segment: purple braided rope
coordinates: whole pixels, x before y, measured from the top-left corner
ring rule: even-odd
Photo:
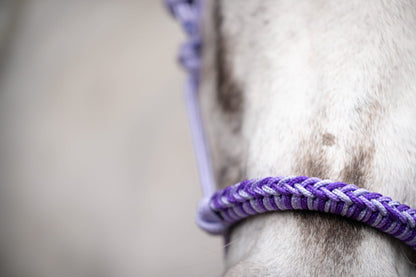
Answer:
[[[237,184],[218,191],[211,197],[210,201],[204,203],[205,207],[200,207],[200,218],[204,221],[204,225],[221,223],[224,228],[215,230],[205,229],[215,233],[222,233],[232,224],[250,216],[273,211],[296,210],[308,210],[329,213],[353,219],[364,223],[388,234],[404,242],[416,250],[416,210],[382,195],[378,193],[370,192],[351,184],[301,176],[271,177],[259,179],[246,180]]]

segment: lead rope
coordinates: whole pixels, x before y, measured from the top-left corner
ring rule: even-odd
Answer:
[[[197,214],[197,224],[206,231],[212,234],[224,234],[229,226],[247,217],[254,215],[272,211],[295,210],[309,210],[335,214],[362,222],[394,237],[404,242],[416,250],[416,210],[382,195],[378,193],[370,192],[354,185],[303,176],[275,177],[247,180],[216,192],[216,188],[211,164],[205,140],[198,99],[198,92],[201,50],[200,22],[202,6],[202,0],[165,0],[171,12],[179,21],[188,35],[188,41],[182,45],[179,57],[181,63],[189,74],[185,90],[186,101],[192,135],[200,176],[203,197],[200,202]]]
[[[199,75],[201,62],[201,46],[202,42],[200,33],[200,21],[202,8],[202,1],[194,0],[165,0],[166,3],[171,13],[181,24],[188,36],[188,40],[182,45],[179,54],[179,60],[188,73],[188,79],[186,83],[185,92],[186,103],[192,138],[198,166],[200,180],[203,196],[199,204],[196,220],[199,227],[213,234],[220,234],[224,233],[228,225],[224,223],[221,219],[209,206],[210,199],[216,190],[215,181],[214,182],[212,167],[205,139],[198,98]]]

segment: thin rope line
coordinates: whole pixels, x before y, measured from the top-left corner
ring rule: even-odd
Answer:
[[[185,89],[185,97],[194,150],[196,157],[203,196],[207,199],[214,193],[216,189],[211,162],[205,138],[199,104],[198,97],[198,90],[199,82],[201,42],[200,29],[200,17],[202,6],[202,1],[190,0],[166,0],[166,4],[173,15],[181,24],[188,36],[188,40],[182,45],[179,54],[179,61],[188,72],[189,76]]]

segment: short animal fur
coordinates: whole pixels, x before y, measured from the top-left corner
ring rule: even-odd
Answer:
[[[220,188],[231,185],[246,178],[282,175],[306,175],[351,183],[389,196],[411,206],[416,207],[416,21],[416,1],[357,1],[302,1],[280,0],[260,1],[216,0],[206,1],[204,23],[204,41],[201,100],[216,178]],[[415,255],[407,246],[367,226],[334,216],[308,212],[282,212],[253,217],[233,227],[227,248],[225,276],[416,276]]]

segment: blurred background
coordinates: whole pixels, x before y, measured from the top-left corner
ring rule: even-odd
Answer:
[[[9,277],[114,276],[220,276],[222,271],[222,240],[218,237],[210,237],[196,227],[194,217],[198,200],[201,196],[185,110],[182,91],[185,75],[176,62],[176,55],[179,45],[185,38],[178,24],[170,16],[160,0],[0,0],[0,275]]]

